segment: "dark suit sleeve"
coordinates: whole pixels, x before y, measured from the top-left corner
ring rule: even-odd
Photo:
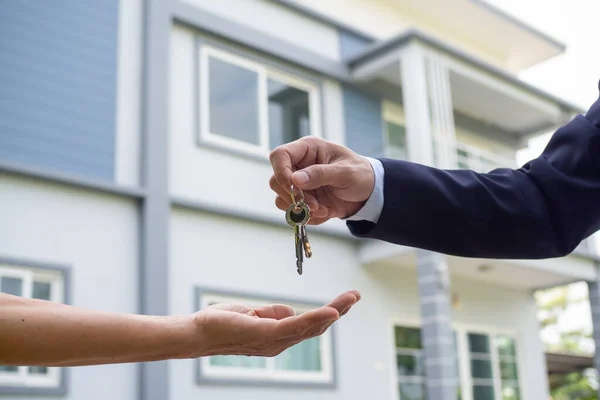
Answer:
[[[488,173],[477,173],[467,170],[441,170],[405,161],[381,159],[384,169],[384,204],[378,224],[362,221],[348,221],[347,225],[353,235],[465,257],[538,259],[568,255],[584,239],[600,228],[600,98],[585,115],[579,115],[555,132],[542,154],[519,169],[498,169]]]

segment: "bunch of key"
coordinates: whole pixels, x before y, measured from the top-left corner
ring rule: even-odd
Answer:
[[[304,255],[309,258],[313,255],[306,231],[306,225],[310,219],[310,209],[304,201],[304,194],[300,188],[301,197],[297,202],[294,195],[294,188],[292,184],[291,191],[292,202],[286,211],[286,220],[289,225],[294,228],[295,236],[295,247],[297,271],[300,276],[302,273],[302,267]]]

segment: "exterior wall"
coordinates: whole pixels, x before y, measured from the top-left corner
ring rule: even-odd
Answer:
[[[381,157],[385,155],[384,142],[382,104],[382,99],[365,93],[358,89],[345,86],[343,91],[344,107],[344,114],[346,134],[346,145],[353,150],[365,156],[374,157]]]
[[[349,59],[365,50],[372,42],[362,37],[347,31],[341,30],[340,33],[340,51],[342,60],[346,60]]]
[[[114,147],[118,0],[99,0],[84,2],[70,0],[51,5],[41,0],[27,2],[9,2],[0,9],[0,35],[3,39],[0,45],[0,86],[4,89],[0,101],[0,160],[46,170],[79,175],[95,179],[110,181],[114,178]]]
[[[143,0],[119,0],[118,52],[117,95],[115,154],[115,181],[118,185],[129,186],[139,186],[141,173],[141,111],[143,62],[142,62],[144,37],[143,20]]]
[[[339,35],[335,28],[307,17],[275,2],[267,0],[246,0],[241,2],[236,0],[184,0],[188,3],[241,24],[275,36],[290,43],[312,51],[329,59],[340,60],[339,41]]]
[[[171,314],[194,312],[194,286],[217,288],[228,291],[254,293],[282,299],[294,298],[323,302],[348,289],[358,289],[364,299],[334,327],[335,358],[338,375],[338,387],[334,389],[287,388],[249,385],[203,385],[196,382],[194,361],[184,360],[172,361],[171,398],[208,397],[212,399],[228,399],[241,393],[250,398],[267,399],[338,399],[363,398],[396,399],[395,360],[392,333],[393,322],[402,323],[418,321],[420,317],[416,270],[401,267],[374,269],[363,268],[357,263],[354,248],[344,241],[313,233],[310,238],[315,255],[305,263],[305,273],[301,276],[296,275],[291,233],[286,229],[174,208],[171,219],[170,292]],[[531,294],[458,278],[452,281],[452,291],[460,295],[461,308],[454,311],[454,323],[488,329],[515,330],[519,333],[519,358],[525,399],[547,398],[542,347],[539,339],[535,305]],[[269,243],[268,250],[255,254],[263,243]]]
[[[0,207],[0,252],[1,256],[21,260],[70,266],[71,304],[75,306],[113,312],[138,312],[138,222],[136,204],[131,201],[25,178],[16,178],[0,173],[0,195],[2,207]],[[65,399],[102,399],[106,398],[127,400],[134,399],[137,394],[137,368],[135,364],[70,368]]]
[[[274,195],[268,185],[272,170],[267,156],[257,156],[244,154],[222,147],[217,148],[199,143],[198,135],[197,76],[197,42],[193,31],[175,26],[172,32],[170,82],[170,146],[170,194],[176,198],[202,203],[211,206],[228,208],[260,215],[284,221],[283,215],[274,205]],[[321,90],[328,93],[327,100],[320,102],[327,107],[332,107],[333,112],[323,109],[323,125],[332,128],[323,135],[336,141],[342,140],[343,135],[341,115],[335,116],[341,109],[339,85],[326,80]],[[342,221],[331,221],[328,225],[342,233],[348,231]],[[240,177],[240,171],[244,171],[244,176]]]
[[[323,109],[327,111],[323,114],[324,122],[324,136],[326,139],[336,143],[343,144],[347,143],[345,122],[344,99],[343,86],[334,80],[325,79],[322,86],[323,94]]]

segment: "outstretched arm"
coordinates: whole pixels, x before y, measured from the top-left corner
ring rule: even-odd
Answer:
[[[278,304],[255,308],[251,308],[238,304],[216,304],[191,315],[173,316],[151,316],[94,311],[40,300],[27,299],[0,293],[0,365],[53,366],[75,366],[154,361],[171,359],[194,358],[211,355],[230,355],[273,356],[306,339],[320,335],[351,308],[360,298],[359,292],[351,291],[339,296],[327,305],[296,316],[292,307]]]
[[[547,258],[567,255],[584,239],[600,228],[600,98],[584,116],[579,115],[555,133],[541,156],[518,169],[499,169],[486,174],[465,170],[442,170],[404,161],[386,159],[376,160],[364,158],[345,147],[317,138],[304,138],[275,148],[270,157],[274,172],[269,185],[277,194],[275,205],[285,211],[291,202],[290,187],[303,189],[313,217],[309,223],[319,225],[332,218],[343,218],[354,235],[465,257],[502,258]]]
[[[555,133],[542,154],[519,169],[498,169],[489,173],[477,173],[467,170],[441,170],[407,162],[381,159],[384,171],[384,203],[377,223],[365,221],[347,221],[352,234],[464,257],[505,258],[546,258],[563,256],[573,251],[583,239],[600,229],[600,119],[600,99],[585,116],[578,116]]]

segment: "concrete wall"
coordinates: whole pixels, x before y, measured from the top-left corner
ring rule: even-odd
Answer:
[[[136,205],[132,202],[106,195],[97,194],[25,178],[16,178],[0,173],[0,254],[6,257],[45,263],[71,266],[71,301],[74,306],[113,312],[138,312],[138,221]],[[134,364],[122,365],[100,366],[69,369],[68,393],[64,400],[99,399],[131,400],[137,396],[137,370]]]
[[[140,186],[141,164],[141,119],[143,56],[144,33],[143,22],[143,0],[119,0],[119,16],[118,39],[116,116],[115,137],[115,175],[114,180],[118,185],[129,186]]]
[[[271,35],[330,59],[339,60],[340,56],[339,35],[337,29],[319,21],[313,19],[270,0],[184,0],[185,2],[220,16]]]

